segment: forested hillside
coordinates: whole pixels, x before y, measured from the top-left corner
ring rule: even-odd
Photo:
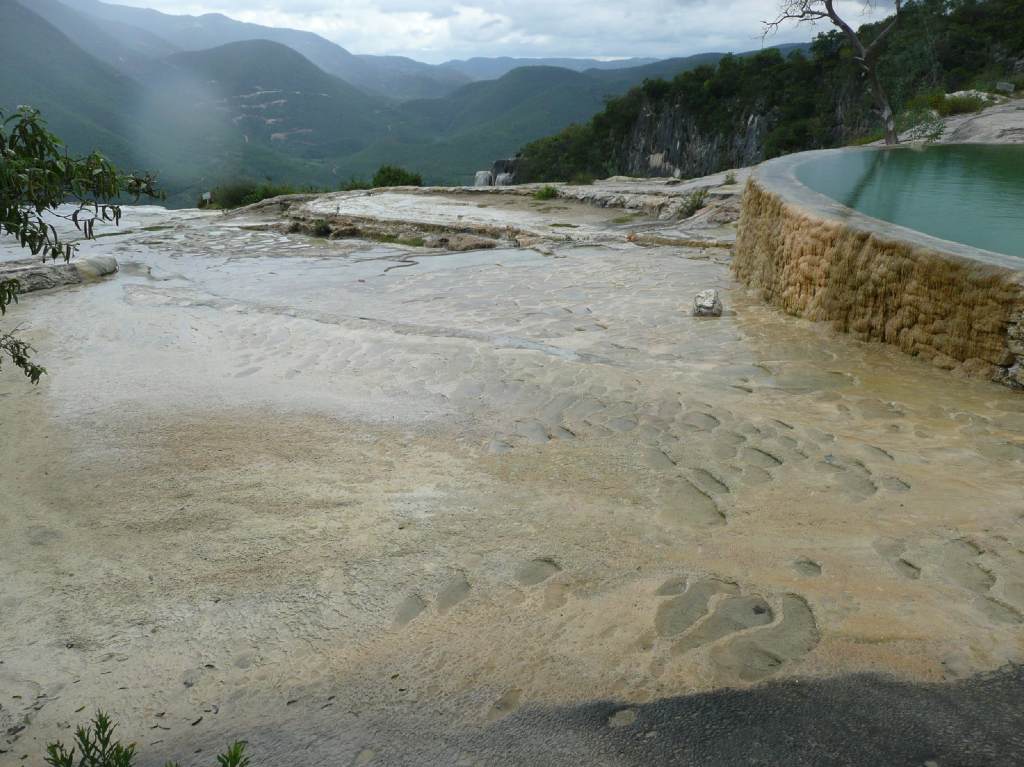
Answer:
[[[732,167],[747,165],[787,152],[834,146],[877,137],[882,127],[844,37],[837,30],[818,36],[806,55],[798,50],[787,55],[771,49],[752,57],[724,57],[714,66],[704,66],[682,73],[671,80],[651,80],[616,99],[591,120],[525,146],[517,180],[557,180],[614,175],[697,176]],[[881,54],[879,69],[894,106],[905,125],[923,111],[917,108],[932,94],[975,88],[991,90],[999,80],[1014,80],[1024,87],[1024,3],[1019,0],[918,0],[909,4]],[[864,39],[872,40],[881,24],[861,28]]]

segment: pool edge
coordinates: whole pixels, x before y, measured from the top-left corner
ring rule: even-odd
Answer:
[[[816,156],[841,151],[879,151],[875,149],[841,149],[802,153],[768,161],[757,168],[744,189],[733,270],[740,282],[761,292],[766,300],[789,314],[832,323],[836,329],[866,340],[888,343],[940,367],[1024,389],[1024,260],[940,239],[860,214],[805,186],[795,178],[794,168]]]

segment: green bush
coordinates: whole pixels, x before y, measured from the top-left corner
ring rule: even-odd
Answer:
[[[724,181],[724,185],[735,185],[737,182],[737,177],[734,171],[729,171],[726,175]]]
[[[423,186],[423,180],[420,174],[413,173],[402,168],[388,165],[385,165],[380,167],[374,175],[372,183],[374,188],[405,186]]]
[[[681,218],[689,218],[705,206],[708,198],[708,191],[705,187],[695,190],[685,197],[683,201],[683,205],[680,210],[680,214]]]
[[[344,183],[339,186],[339,191],[348,191],[367,190],[373,188],[373,184],[371,182],[353,177],[349,179],[349,181]]]
[[[947,96],[941,89],[937,90],[933,89],[919,94],[907,103],[905,111],[910,114],[919,113],[925,110],[932,110],[942,117],[977,112],[987,106],[987,102],[982,98],[975,96]]]
[[[71,748],[67,748],[60,741],[48,744],[44,761],[52,767],[134,767],[136,755],[136,744],[124,745],[113,737],[117,726],[104,712],[98,712],[88,725],[77,727]],[[218,767],[249,767],[250,759],[245,754],[245,743],[235,742],[224,752],[216,757]],[[168,762],[166,767],[178,767],[175,763]]]
[[[544,201],[555,199],[558,197],[558,193],[557,189],[549,185],[548,184],[535,192],[533,196],[535,200]]]
[[[879,131],[853,139],[850,143],[851,146],[863,146],[883,140],[885,136],[884,132]]]
[[[954,96],[952,97],[945,97],[937,109],[940,115],[945,116],[968,114],[980,111],[988,105],[987,101],[981,98],[974,96]]]
[[[263,200],[285,195],[326,191],[311,187],[299,188],[286,184],[276,184],[269,182],[257,182],[241,180],[220,185],[211,190],[211,200],[208,204],[203,200],[199,200],[198,207],[206,207],[220,209],[232,209],[257,203]]]

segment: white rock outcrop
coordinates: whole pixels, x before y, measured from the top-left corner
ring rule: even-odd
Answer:
[[[692,314],[698,317],[720,317],[723,312],[723,307],[718,290],[712,289],[708,289],[700,292],[695,296]]]

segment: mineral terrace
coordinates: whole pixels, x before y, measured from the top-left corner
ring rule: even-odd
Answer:
[[[121,270],[107,278],[89,271],[69,287],[28,294],[7,317],[22,325],[50,372],[37,388],[7,371],[0,378],[0,765],[40,764],[44,746],[101,706],[120,719],[122,735],[139,743],[144,765],[212,763],[212,753],[234,737],[248,740],[256,764],[823,764],[939,764],[1011,764],[1023,759],[1020,664],[1024,652],[1024,395],[780,313],[738,287],[729,270],[742,172],[734,186],[720,176],[682,184],[614,179],[537,202],[529,188],[363,192],[281,200],[232,214],[131,208],[120,228],[82,246],[80,259],[114,256]],[[692,317],[693,296],[710,288],[721,292],[722,317]],[[682,222],[678,216],[696,187],[710,190],[709,206]]]

